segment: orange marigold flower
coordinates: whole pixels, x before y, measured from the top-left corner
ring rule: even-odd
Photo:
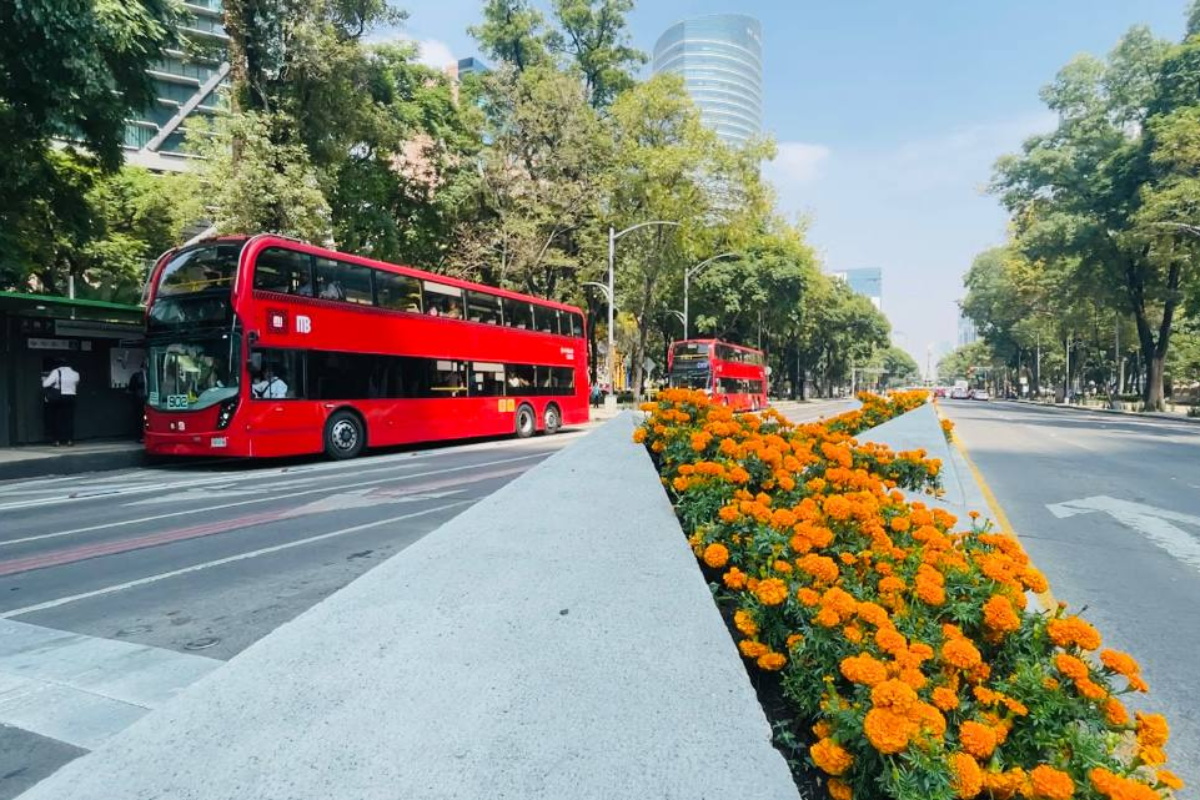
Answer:
[[[1085,650],[1095,650],[1101,645],[1100,633],[1092,626],[1075,615],[1061,619],[1050,620],[1047,624],[1047,632],[1049,637],[1055,645],[1065,648],[1075,645]]]
[[[983,605],[984,619],[984,624],[990,629],[999,633],[1004,634],[1019,630],[1021,623],[1020,618],[1014,611],[1010,602],[1007,597],[998,594],[991,597]]]
[[[864,731],[870,744],[882,754],[891,754],[898,753],[906,749],[915,730],[914,724],[905,717],[883,708],[875,708],[868,712],[864,720]]]
[[[1074,793],[1075,785],[1069,774],[1044,764],[1036,767],[1028,773],[1031,791],[1031,798],[1038,800],[1068,800]]]
[[[1171,771],[1164,769],[1159,769],[1157,772],[1157,778],[1160,783],[1171,789],[1176,790],[1182,789],[1184,785],[1183,781]]]
[[[964,750],[977,758],[986,759],[990,757],[996,746],[997,742],[996,732],[993,728],[971,720],[962,723],[959,729],[959,737]]]
[[[1055,665],[1059,672],[1077,682],[1081,680],[1087,679],[1089,673],[1087,665],[1081,660],[1071,655],[1060,653],[1055,656]]]
[[[775,578],[768,578],[759,582],[755,588],[754,593],[761,603],[767,606],[774,606],[782,604],[787,599],[789,592],[787,584],[782,580]]]
[[[1138,712],[1136,716],[1137,720],[1137,739],[1140,746],[1147,747],[1161,747],[1166,744],[1169,734],[1169,727],[1166,719],[1160,714],[1150,714]]]
[[[915,583],[916,587],[916,594],[921,601],[932,606],[940,606],[945,602],[946,596],[945,591],[942,585],[933,581],[918,576]]]
[[[815,765],[829,775],[838,776],[842,775],[853,765],[854,759],[853,755],[830,738],[826,737],[821,739],[810,747],[810,755]]]
[[[1164,750],[1159,747],[1142,747],[1138,749],[1137,756],[1144,764],[1156,767],[1166,763],[1167,758]]]
[[[1130,688],[1142,693],[1148,692],[1149,688],[1146,682],[1138,675],[1127,676],[1127,678]]]
[[[776,652],[768,652],[758,657],[756,662],[759,668],[765,671],[777,671],[783,668],[787,662],[787,658],[783,654]]]
[[[804,640],[804,636],[798,633],[794,633],[787,636],[785,645],[788,650],[790,650],[797,645],[802,643]]]
[[[857,616],[864,621],[877,627],[882,627],[888,624],[889,620],[888,612],[881,606],[870,602],[858,603],[856,610]]]
[[[740,651],[744,657],[755,659],[770,652],[768,647],[762,643],[747,639],[738,642],[738,646]]]
[[[944,735],[947,727],[946,719],[937,708],[927,703],[918,703],[910,713],[910,718],[917,722],[920,728],[932,736],[939,738]]]
[[[1109,725],[1116,727],[1123,727],[1129,725],[1129,715],[1127,710],[1123,704],[1115,697],[1110,697],[1103,703],[1103,710],[1105,718]]]
[[[853,791],[851,787],[843,781],[836,778],[833,778],[828,781],[827,786],[828,791],[832,800],[853,800]]]
[[[718,569],[724,566],[728,562],[729,556],[729,551],[725,546],[719,543],[708,544],[703,553],[703,559],[706,565],[714,569]]]
[[[843,634],[846,638],[846,639],[855,644],[859,644],[863,639],[863,633],[856,625],[848,625],[843,628]]]
[[[820,600],[820,594],[814,590],[809,588],[802,588],[797,591],[797,597],[804,606],[811,607],[817,605]]]
[[[633,442],[640,444],[645,442],[647,435],[647,429],[639,427],[633,432]]]
[[[829,628],[835,627],[840,623],[841,619],[838,613],[833,609],[829,607],[822,607],[814,618],[814,622],[822,627]]]
[[[888,576],[883,578],[879,582],[878,587],[879,593],[901,592],[906,589],[906,583],[901,579],[894,576]]]
[[[954,776],[954,789],[957,797],[963,800],[970,800],[980,794],[983,788],[983,776],[977,761],[970,755],[966,753],[955,753],[951,758],[951,766]]]
[[[911,525],[910,520],[906,517],[899,516],[892,519],[889,526],[893,532],[903,532],[908,531]]]
[[[804,556],[796,562],[799,568],[810,575],[820,583],[832,583],[837,580],[840,573],[836,562],[831,558],[811,553]]]
[[[934,705],[944,711],[949,711],[958,707],[960,701],[956,692],[949,688],[944,686],[934,688],[931,694],[931,699]]]
[[[981,664],[982,658],[978,649],[968,640],[964,638],[953,638],[942,645],[942,658],[948,663],[960,669],[969,670]]]
[[[867,653],[862,653],[856,656],[847,657],[840,662],[840,671],[845,678],[853,683],[874,686],[886,680],[888,676],[885,665]]]
[[[736,521],[740,515],[736,505],[728,505],[722,507],[719,512],[719,516],[722,521],[728,523],[732,523]]]
[[[881,627],[876,633],[875,638],[876,642],[883,651],[895,656],[897,653],[905,650],[907,646],[907,641],[903,635],[898,632],[895,628],[890,626]]]
[[[723,582],[726,587],[731,590],[738,591],[746,587],[747,575],[736,567],[733,567],[723,575]]]
[[[755,621],[749,612],[739,609],[734,613],[734,623],[736,628],[745,636],[750,637],[757,635],[759,628]]]
[[[1075,686],[1080,695],[1089,700],[1098,701],[1103,699],[1107,693],[1104,687],[1087,678],[1076,681]]]
[[[1004,772],[989,772],[984,774],[984,787],[991,793],[992,797],[998,800],[1007,800],[1024,791],[1028,779],[1023,769],[1018,767]]]
[[[1100,660],[1107,669],[1124,676],[1137,675],[1140,671],[1140,667],[1134,658],[1123,652],[1110,649],[1106,649],[1100,652]]]
[[[919,699],[915,691],[907,684],[898,680],[890,679],[873,686],[871,693],[871,699],[874,706],[889,709],[899,714],[906,714],[912,707],[916,705]]]

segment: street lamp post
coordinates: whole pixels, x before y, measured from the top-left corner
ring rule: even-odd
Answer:
[[[609,301],[608,308],[608,352],[606,358],[610,382],[615,392],[615,377],[613,361],[615,342],[614,319],[615,293],[615,248],[616,240],[629,233],[641,228],[651,226],[670,226],[679,227],[681,223],[670,221],[655,220],[637,224],[616,232],[614,226],[609,226],[608,247],[608,284],[606,288],[606,294]],[[612,399],[611,405],[615,407],[615,393],[609,394]],[[610,402],[606,397],[606,407]]]
[[[687,340],[689,336],[689,293],[691,277],[701,269],[711,263],[724,258],[734,257],[738,254],[731,252],[727,252],[712,257],[693,266],[685,270],[684,279],[684,303],[683,312],[684,340]]]

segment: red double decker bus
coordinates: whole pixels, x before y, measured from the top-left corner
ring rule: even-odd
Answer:
[[[712,339],[692,340],[673,342],[668,353],[668,373],[670,386],[705,390],[716,400],[739,411],[749,410],[754,411],[767,407],[767,376],[764,356],[761,351]]]
[[[555,431],[588,420],[588,393],[583,316],[578,308],[417,270],[332,251],[274,235],[214,239],[164,254],[152,272],[147,314],[147,401],[145,443],[150,454],[278,456],[323,452],[338,459],[357,456],[364,448],[433,440]]]

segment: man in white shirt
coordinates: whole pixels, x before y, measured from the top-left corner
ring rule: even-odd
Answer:
[[[43,386],[46,405],[46,419],[51,439],[57,448],[65,439],[67,446],[73,446],[75,406],[79,383],[81,379],[80,374],[63,360],[59,359],[52,370],[43,377]]]
[[[252,383],[252,396],[257,399],[283,399],[287,397],[288,387],[284,381],[275,375],[271,367],[265,367],[259,378]]]

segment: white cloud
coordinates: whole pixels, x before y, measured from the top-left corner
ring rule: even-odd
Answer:
[[[418,39],[393,28],[376,30],[366,38],[369,43],[402,42],[409,42],[415,44],[418,50],[418,63],[436,69],[440,70],[452,64],[456,64],[458,60],[449,45],[439,39]]]
[[[777,157],[766,166],[766,171],[776,183],[808,183],[819,177],[823,163],[827,161],[832,154],[831,148],[823,145],[801,142],[780,142],[777,146]]]
[[[422,64],[437,69],[441,69],[452,64],[456,64],[458,59],[447,44],[437,39],[416,40],[419,51],[418,61]]]

